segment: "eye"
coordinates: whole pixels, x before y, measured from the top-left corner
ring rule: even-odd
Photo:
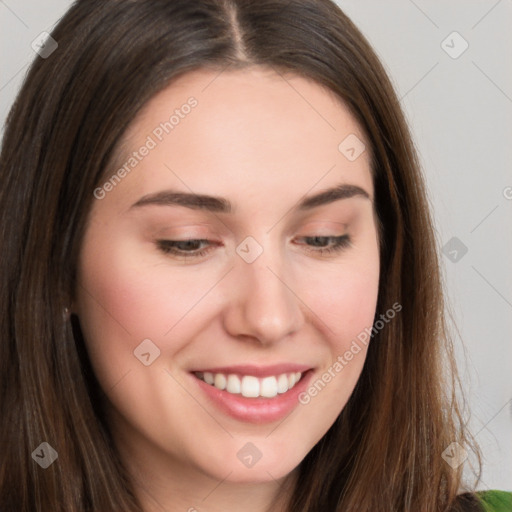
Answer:
[[[349,235],[345,234],[340,236],[315,236],[301,237],[301,240],[305,240],[308,246],[309,246],[308,251],[322,255],[326,255],[340,252],[351,245],[351,240]]]
[[[187,258],[200,257],[206,255],[211,250],[212,246],[208,240],[204,239],[189,239],[185,240],[159,240],[156,242],[159,249],[166,254],[171,254],[178,257]],[[205,249],[203,244],[209,244]]]
[[[178,258],[186,259],[193,258],[199,258],[205,255],[213,249],[213,245],[220,245],[218,244],[212,244],[208,239],[187,239],[185,240],[158,240],[156,243],[159,250],[166,254],[170,254]],[[339,236],[315,236],[301,237],[300,239],[305,241],[309,252],[322,255],[326,255],[340,252],[345,248],[351,245],[351,240],[348,234]]]

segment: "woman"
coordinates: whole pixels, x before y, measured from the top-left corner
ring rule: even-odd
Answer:
[[[363,36],[336,6],[328,1],[101,1],[77,1],[52,32],[55,51],[34,63],[7,122],[1,168],[2,287],[1,302],[2,448],[0,510],[153,511],[161,510],[392,511],[506,510],[510,493],[476,494],[461,480],[464,454],[479,454],[467,431],[452,390],[457,378],[445,330],[436,248],[421,173],[398,101],[383,68]],[[445,359],[452,369],[447,377],[442,370]]]

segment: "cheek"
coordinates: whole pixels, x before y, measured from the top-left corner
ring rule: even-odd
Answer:
[[[85,242],[80,264],[81,308],[82,314],[89,316],[92,324],[101,324],[103,328],[112,329],[135,341],[153,337],[160,338],[177,322],[184,316],[190,307],[204,292],[204,280],[189,271],[188,273],[172,271],[163,260],[159,262],[154,256],[153,248],[149,250],[147,244],[133,241],[128,237],[116,237],[115,233],[101,233]]]
[[[360,258],[350,261],[340,263],[332,272],[316,273],[314,282],[309,284],[311,304],[315,304],[315,311],[324,325],[323,331],[326,338],[330,340],[331,348],[338,352],[344,349],[345,345],[367,327],[371,327],[375,314],[378,294],[379,278],[379,265],[378,250],[376,249],[364,258]]]
[[[337,362],[342,364],[331,370],[331,375],[336,374],[336,384],[329,386],[331,391],[343,389],[343,393],[333,400],[344,406],[342,395],[347,399],[346,391],[351,391],[358,379],[364,363],[370,338],[368,334],[371,330],[374,321],[378,296],[380,265],[378,244],[371,237],[364,246],[365,250],[357,250],[323,272],[316,272],[314,281],[310,282],[308,299],[319,319],[316,323],[329,347],[330,357],[327,369]]]
[[[323,335],[323,339],[328,345],[329,356],[307,388],[299,397],[299,401],[303,407],[311,430],[323,435],[328,427],[334,422],[347,403],[361,374],[365,360],[370,338],[368,334],[374,321],[378,293],[379,271],[378,251],[374,252],[372,256],[364,261],[358,259],[358,264],[341,265],[332,273],[317,273],[315,283],[311,283],[309,298],[318,318],[316,324]]]
[[[197,295],[168,277],[161,266],[147,264],[141,251],[111,233],[109,237],[99,236],[97,232],[94,238],[86,238],[79,267],[79,282],[77,302],[79,319],[91,360],[100,378],[108,384],[119,379],[136,361],[133,351],[144,339],[150,339],[161,348],[161,339],[186,312],[185,306],[194,299],[188,295]],[[173,345],[170,350],[179,350]]]
[[[344,277],[342,285],[333,288],[327,296],[323,297],[326,324],[325,339],[328,340],[331,359],[330,370],[331,375],[341,375],[332,388],[340,390],[344,392],[333,400],[343,406],[348,398],[347,392],[351,392],[358,379],[364,363],[370,338],[367,334],[374,321],[378,290],[378,274],[367,273],[360,275],[353,272]],[[333,362],[337,362],[336,366],[332,367]]]
[[[340,286],[330,292],[325,299],[325,306],[330,321],[329,324],[333,332],[341,334],[341,340],[346,341],[346,339],[354,337],[366,327],[370,326],[373,321],[375,313],[378,291],[378,275],[372,274],[359,275],[352,273],[348,276],[345,275]]]

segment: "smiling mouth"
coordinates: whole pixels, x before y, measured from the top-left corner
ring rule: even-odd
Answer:
[[[297,383],[301,380],[304,372],[291,372],[259,378],[255,376],[249,375],[229,374],[208,372],[193,372],[196,377],[211,386],[234,395],[240,395],[247,398],[273,398],[279,394],[283,394],[294,388]]]

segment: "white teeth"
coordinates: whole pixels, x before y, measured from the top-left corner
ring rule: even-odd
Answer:
[[[227,382],[226,377],[224,374],[218,373],[219,374],[215,374],[214,381],[214,386],[220,390],[224,390],[226,387]]]
[[[224,390],[232,394],[240,394],[245,397],[252,398],[260,397],[271,398],[284,393],[293,388],[302,377],[302,373],[298,372],[265,377],[260,379],[254,376],[246,375],[241,378],[235,374],[226,375],[221,373],[203,372],[204,373],[197,372],[196,376],[208,384],[213,386],[220,390]]]
[[[260,394],[260,383],[259,379],[253,376],[243,376],[241,384],[241,392],[242,396],[247,397],[258,397]]]
[[[241,382],[238,376],[234,375],[229,375],[227,379],[227,383],[226,390],[229,392],[233,394],[240,394],[241,392]]]
[[[277,382],[277,387],[278,393],[283,393],[287,391],[288,391],[289,387],[288,382],[288,378],[286,374],[282,374],[278,377]]]
[[[277,395],[278,393],[277,385],[277,381],[276,377],[272,376],[268,377],[262,379],[261,384],[260,395],[264,397],[271,398]]]

